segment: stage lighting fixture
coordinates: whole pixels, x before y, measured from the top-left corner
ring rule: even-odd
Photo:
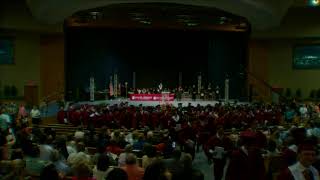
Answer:
[[[312,6],[319,6],[320,4],[320,0],[309,0],[309,4]]]
[[[93,11],[89,12],[89,13],[92,19],[96,20],[102,17],[102,16],[101,12],[96,11]]]

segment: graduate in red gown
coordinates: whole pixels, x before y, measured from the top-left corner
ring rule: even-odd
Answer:
[[[233,145],[230,139],[224,134],[224,130],[222,126],[218,126],[217,129],[217,133],[213,136],[210,138],[205,147],[205,150],[206,154],[210,157],[207,158],[212,158],[214,163],[214,174],[215,180],[221,180],[223,176],[224,168],[224,167],[226,163],[226,158],[229,153],[230,155],[231,150],[233,149]],[[218,148],[223,148],[223,152],[222,154],[218,154]]]
[[[80,114],[82,122],[85,126],[88,124],[89,118],[89,114],[87,109],[85,108],[87,107],[83,107],[81,108],[80,109]]]
[[[63,124],[67,122],[66,120],[65,122],[65,118],[67,118],[67,115],[65,111],[64,112],[64,107],[62,107],[64,106],[60,107],[60,109],[57,114],[57,119],[60,124]]]
[[[254,132],[250,131],[245,131],[240,134],[241,145],[240,148],[232,152],[230,159],[230,163],[228,169],[227,168],[226,180],[265,180],[266,178],[266,174],[265,170],[264,161],[259,149],[256,148],[255,143],[256,139],[254,138],[256,137]]]

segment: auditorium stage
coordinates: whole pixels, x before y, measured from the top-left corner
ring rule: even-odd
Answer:
[[[107,100],[87,101],[83,101],[76,103],[79,104],[88,104],[93,105],[104,104],[108,104],[112,105],[117,104],[124,103],[128,102],[129,105],[132,105],[137,106],[141,104],[143,106],[154,106],[166,104],[172,105],[176,107],[177,107],[181,102],[182,106],[187,106],[190,104],[193,106],[197,106],[198,104],[202,106],[210,105],[213,106],[218,103],[220,102],[223,104],[225,103],[223,98],[220,101],[216,100],[194,100],[196,101],[190,100],[184,100],[164,101],[133,101],[129,99],[123,98],[117,98],[119,99]],[[228,103],[233,104],[236,102],[238,103],[236,104],[248,104],[248,102],[241,102],[232,99],[228,101]],[[67,104],[73,103],[71,102],[67,102]]]

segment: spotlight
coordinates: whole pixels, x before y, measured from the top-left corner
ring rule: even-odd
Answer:
[[[100,18],[101,18],[102,13],[101,15],[101,13],[96,11],[91,11],[93,12],[89,12],[90,15],[92,19],[96,20]]]
[[[319,6],[320,4],[320,0],[309,0],[309,4],[312,6]]]

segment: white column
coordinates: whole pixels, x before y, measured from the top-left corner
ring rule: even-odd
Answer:
[[[114,89],[114,97],[117,97],[118,95],[118,78],[117,73],[114,73],[114,87],[113,85]]]
[[[94,78],[92,77],[90,77],[90,101],[94,101],[94,99],[95,85]]]
[[[198,93],[199,95],[201,91],[201,87],[202,85],[201,86],[202,78],[201,73],[199,76],[198,74]]]
[[[225,102],[226,104],[229,100],[229,79],[225,79]]]

